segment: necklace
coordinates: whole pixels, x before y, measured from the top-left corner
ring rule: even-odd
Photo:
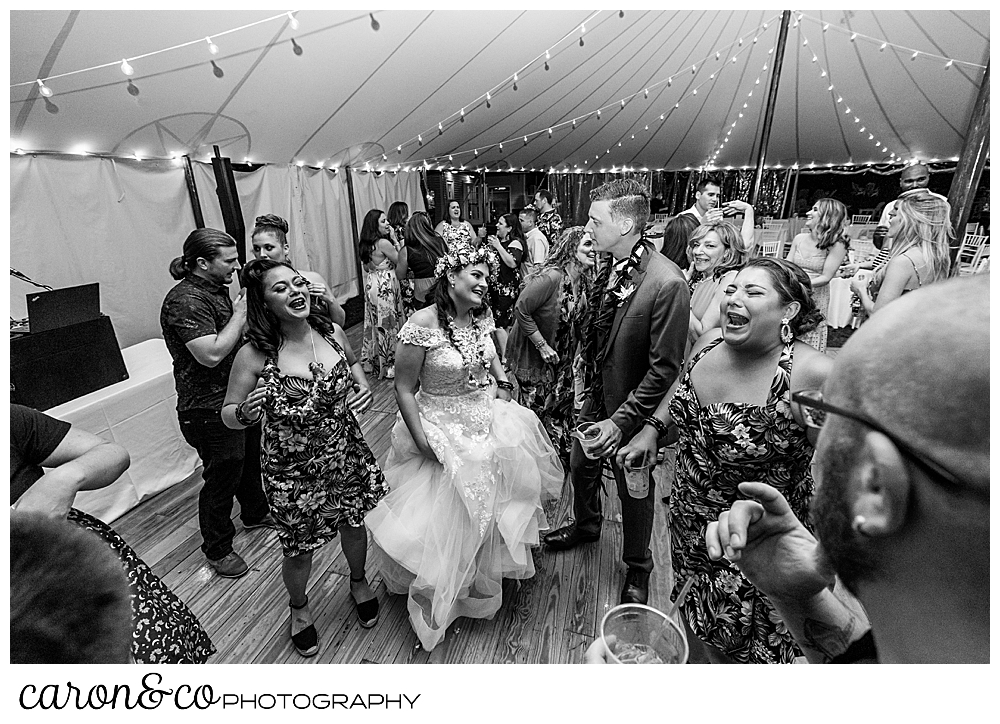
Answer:
[[[313,362],[309,364],[309,370],[317,380],[324,372],[324,365],[318,361],[315,345],[313,331],[310,327],[309,334],[313,358]]]

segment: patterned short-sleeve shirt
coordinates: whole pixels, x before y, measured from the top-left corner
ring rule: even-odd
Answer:
[[[161,307],[160,322],[164,340],[173,360],[173,371],[178,399],[177,406],[178,411],[197,409],[221,410],[231,369],[239,344],[214,367],[207,367],[199,363],[185,345],[189,342],[201,337],[219,334],[232,317],[233,307],[227,287],[190,274],[168,292]]]

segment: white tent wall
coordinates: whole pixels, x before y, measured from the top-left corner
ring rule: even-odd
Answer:
[[[101,285],[102,311],[111,318],[122,348],[161,335],[158,312],[163,298],[174,282],[167,271],[170,260],[181,254],[184,239],[195,226],[183,170],[170,162],[85,157],[11,156],[11,266],[39,282],[56,288],[98,281]],[[346,173],[305,167],[266,165],[252,172],[233,172],[247,232],[247,258],[252,258],[249,235],[259,214],[274,213],[289,221],[290,258],[303,268],[321,273],[341,303],[359,293]],[[355,173],[353,180],[359,223],[369,208],[387,209],[394,200],[406,201],[412,212],[425,210],[418,173],[385,174]],[[206,227],[225,229],[213,170],[209,164],[196,163],[192,166]],[[26,316],[25,295],[36,288],[11,277],[10,314],[17,319]]]
[[[10,161],[11,265],[39,282],[57,288],[99,281],[102,311],[111,318],[121,348],[159,336],[159,310],[163,298],[174,282],[167,271],[170,260],[180,254],[181,243],[194,225],[182,169],[169,162],[115,160],[99,158],[39,156],[12,156]],[[25,296],[36,288],[10,277],[10,316],[18,318],[26,317]]]

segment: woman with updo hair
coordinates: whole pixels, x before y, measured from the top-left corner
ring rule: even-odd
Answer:
[[[287,237],[289,227],[287,221],[273,213],[256,217],[251,237],[254,256],[258,259],[266,258],[275,261],[291,262]],[[300,274],[309,282],[310,300],[320,313],[326,313],[335,324],[343,326],[346,319],[345,312],[331,291],[325,279],[317,272],[299,269]]]
[[[387,214],[387,220],[390,230],[390,240],[397,249],[401,248],[404,241],[404,237],[405,227],[410,217],[408,205],[402,201],[395,201],[389,206]]]
[[[821,197],[806,214],[805,230],[794,238],[787,259],[803,268],[810,276],[816,306],[823,315],[827,314],[830,296],[829,283],[836,275],[847,254],[849,242],[846,230],[849,219],[846,205],[834,199]],[[822,322],[803,339],[822,353],[826,350],[828,331],[826,323]]]
[[[670,547],[676,585],[673,594],[692,576],[695,582],[681,609],[687,628],[692,660],[722,663],[791,663],[801,653],[769,601],[728,560],[710,561],[704,543],[704,529],[739,498],[738,483],[761,480],[783,492],[797,518],[806,521],[814,483],[810,471],[814,440],[809,439],[798,406],[791,403],[792,392],[823,387],[833,360],[797,338],[813,329],[823,318],[814,305],[808,273],[786,260],[765,257],[749,260],[724,289],[720,310],[722,336],[710,332],[697,341],[682,374],[641,430],[618,454],[619,465],[635,468],[655,461],[660,439],[675,425],[678,436],[674,481],[669,500]]]

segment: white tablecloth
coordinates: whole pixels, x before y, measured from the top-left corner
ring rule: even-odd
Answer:
[[[130,468],[112,485],[99,490],[81,492],[76,496],[75,507],[110,523],[144,500],[190,477],[200,465],[197,453],[182,439],[176,413],[176,398],[170,356],[162,339],[151,339],[121,351],[130,377],[123,381],[50,409],[47,414],[121,445],[130,453]]]

